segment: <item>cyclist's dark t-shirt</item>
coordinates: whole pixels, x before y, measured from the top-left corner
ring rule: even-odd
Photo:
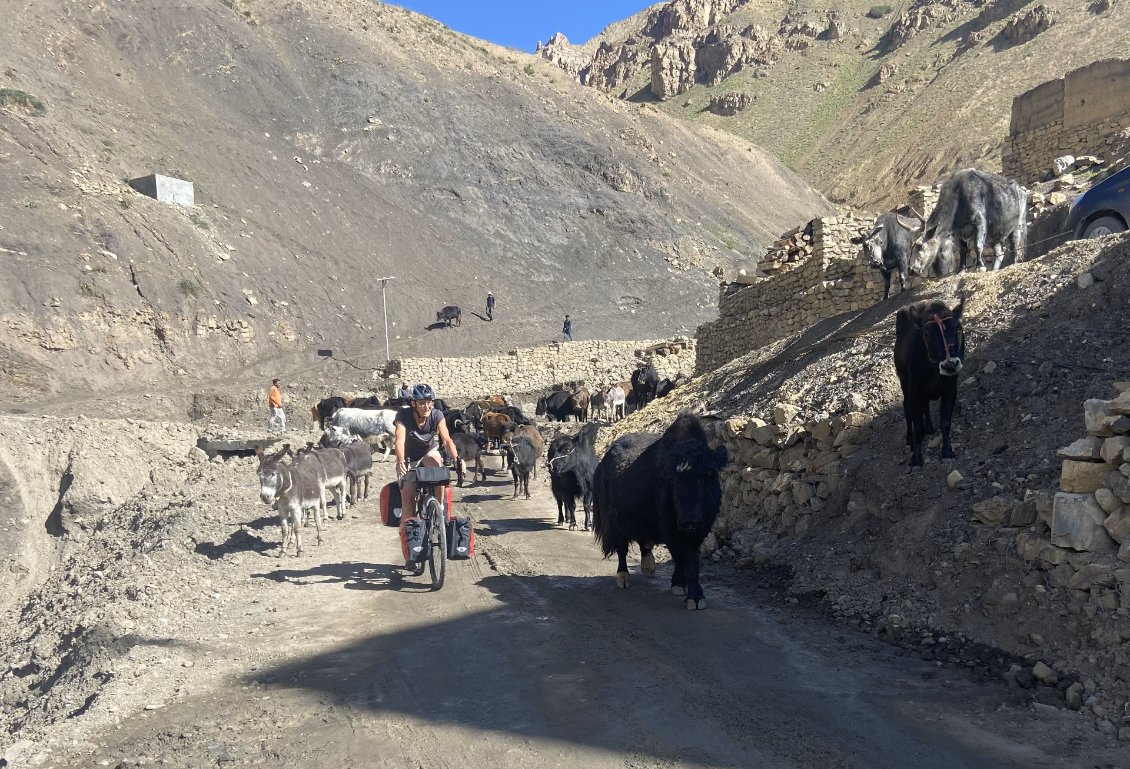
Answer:
[[[438,425],[444,421],[444,415],[442,411],[434,408],[429,414],[422,428],[417,426],[412,407],[408,406],[399,410],[395,422],[404,425],[406,430],[405,445],[405,459],[409,462],[417,462],[432,450],[438,447]]]

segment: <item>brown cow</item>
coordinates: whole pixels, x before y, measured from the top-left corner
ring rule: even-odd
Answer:
[[[575,409],[575,414],[577,421],[587,421],[590,399],[590,393],[587,387],[581,385],[573,394]]]
[[[497,445],[500,441],[502,434],[502,429],[504,425],[512,421],[509,415],[493,412],[488,412],[481,416],[482,431],[488,437],[488,449],[491,441]]]
[[[545,439],[534,425],[519,425],[513,423],[502,426],[502,439],[504,443],[512,444],[519,437],[527,438],[536,451],[536,459],[540,459],[544,452],[545,446]],[[506,469],[507,454],[503,453],[503,469]],[[536,480],[536,463],[532,472],[532,477]]]

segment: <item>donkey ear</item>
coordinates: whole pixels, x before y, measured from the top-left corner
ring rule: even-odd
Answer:
[[[728,464],[729,458],[727,449],[723,446],[718,446],[713,453],[713,458],[715,463],[715,467],[718,471],[722,469]]]
[[[254,451],[255,455],[261,459],[265,453],[263,447],[259,446],[255,446]]]
[[[964,306],[964,298],[960,303],[955,306],[951,311],[952,316],[956,319],[960,321]]]

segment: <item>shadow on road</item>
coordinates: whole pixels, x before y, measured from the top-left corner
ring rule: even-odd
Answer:
[[[268,572],[251,574],[251,578],[266,579],[280,583],[300,584],[342,584],[345,589],[362,590],[392,590],[412,592],[431,592],[430,583],[421,582],[402,566],[356,562],[318,564],[307,569],[278,569]]]
[[[282,690],[307,689],[341,707],[378,714],[399,713],[421,722],[512,736],[526,742],[582,745],[615,756],[632,756],[637,762],[722,767],[742,766],[904,769],[908,755],[922,769],[1002,769],[1021,765],[963,740],[929,716],[937,699],[950,704],[968,694],[923,687],[914,661],[890,671],[846,658],[826,660],[784,637],[759,614],[738,608],[690,613],[666,590],[667,580],[638,578],[630,590],[616,590],[610,578],[543,574],[539,576],[488,576],[478,580],[503,606],[385,634],[367,636],[329,652],[248,674],[247,681]],[[356,581],[362,569],[386,579],[384,567],[367,564],[339,564],[265,577]],[[420,618],[451,604],[448,590],[418,598]],[[471,689],[458,684],[470,675],[476,683]]]
[[[478,536],[485,537],[498,536],[514,532],[535,532],[555,530],[559,528],[553,523],[547,520],[532,519],[520,517],[510,518],[500,518],[492,517],[484,523],[489,526],[489,529],[480,527],[476,529]]]
[[[240,528],[232,532],[223,543],[201,542],[195,545],[194,551],[212,560],[217,560],[231,553],[244,552],[255,552],[263,554],[278,548],[278,540],[267,540],[256,534],[252,534],[250,530],[261,531],[267,529],[273,525],[277,526],[279,519],[275,516],[265,516],[248,523],[240,524]]]

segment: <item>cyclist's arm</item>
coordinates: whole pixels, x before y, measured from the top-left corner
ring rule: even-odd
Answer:
[[[438,425],[438,434],[453,464],[458,466],[459,456],[455,445],[451,438],[445,421],[440,421]]]
[[[395,423],[395,429],[394,448],[396,459],[396,474],[398,478],[403,476],[408,471],[405,454],[406,427],[400,423]]]

